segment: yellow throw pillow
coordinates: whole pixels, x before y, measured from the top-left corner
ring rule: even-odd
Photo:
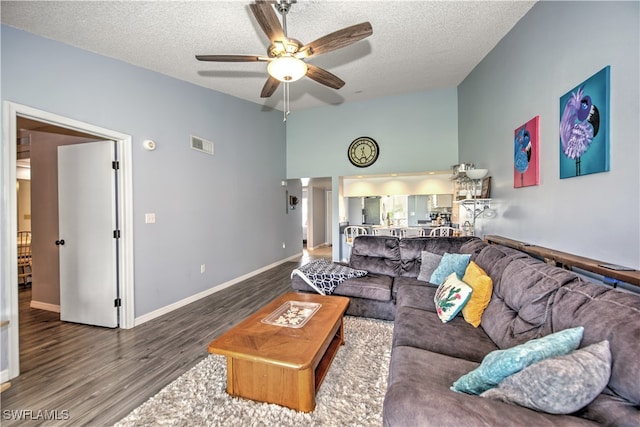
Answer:
[[[466,305],[462,308],[462,313],[465,320],[476,328],[480,325],[483,312],[489,304],[491,297],[493,288],[492,284],[492,280],[483,269],[478,266],[475,262],[471,261],[465,271],[465,274],[462,280],[470,286],[473,290],[470,298]]]

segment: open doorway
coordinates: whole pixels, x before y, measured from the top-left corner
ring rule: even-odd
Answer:
[[[307,249],[315,249],[323,247],[331,246],[332,237],[331,187],[331,177],[323,177],[321,178],[315,178],[303,179],[302,184],[302,213],[303,243]]]
[[[92,139],[113,140],[119,153],[121,177],[117,184],[117,196],[120,237],[119,250],[117,256],[120,267],[118,271],[119,293],[121,297],[120,328],[128,329],[134,327],[133,272],[133,236],[131,172],[131,136],[10,102],[5,102],[3,121],[3,152],[9,154],[2,159],[4,192],[8,195],[6,205],[6,213],[2,219],[2,230],[7,237],[3,243],[2,264],[9,267],[2,271],[3,277],[4,306],[3,314],[6,313],[8,322],[6,339],[9,351],[7,357],[8,367],[0,381],[4,382],[19,375],[20,371],[18,278],[17,259],[17,193],[15,189],[17,177],[17,161],[19,126],[44,126],[62,133],[76,133],[84,135],[91,135]]]

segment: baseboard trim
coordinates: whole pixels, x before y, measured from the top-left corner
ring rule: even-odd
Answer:
[[[327,242],[325,242],[310,248],[310,250],[314,250],[325,247],[332,246]]]
[[[30,303],[30,308],[37,309],[39,309],[53,312],[60,313],[60,305],[56,305],[37,301],[32,300]]]
[[[199,293],[186,298],[151,312],[135,318],[134,327],[171,312],[182,307],[220,291],[268,270],[286,262],[298,260],[297,259],[304,254],[299,253],[288,258],[276,262],[216,286]]]

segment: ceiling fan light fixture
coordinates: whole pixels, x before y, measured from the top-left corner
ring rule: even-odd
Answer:
[[[290,56],[281,56],[269,62],[267,70],[270,75],[281,82],[293,82],[298,80],[305,76],[308,68],[305,62],[300,59]]]

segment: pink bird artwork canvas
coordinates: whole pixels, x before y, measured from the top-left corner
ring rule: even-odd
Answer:
[[[539,184],[539,116],[536,116],[523,125],[515,129],[514,136],[514,188],[518,188],[530,186],[534,186]]]
[[[584,175],[609,171],[609,144],[610,66],[607,66],[568,92],[560,98],[560,179]]]

